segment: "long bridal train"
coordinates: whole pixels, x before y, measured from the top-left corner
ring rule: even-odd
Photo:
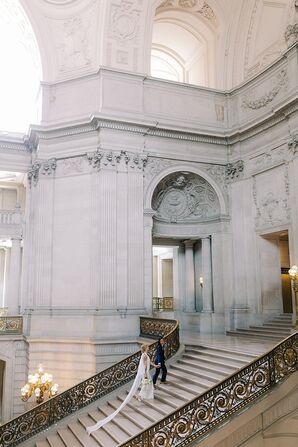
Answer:
[[[150,383],[150,359],[147,353],[148,349],[148,345],[142,345],[141,348],[142,353],[138,367],[137,373],[135,379],[129,392],[127,396],[120,406],[111,414],[105,418],[99,421],[94,425],[86,428],[86,430],[89,435],[93,432],[97,430],[112,420],[130,401],[137,392],[138,388],[142,385],[142,387],[139,396],[144,399],[153,399],[153,387],[152,380]],[[152,389],[147,389],[150,387]]]

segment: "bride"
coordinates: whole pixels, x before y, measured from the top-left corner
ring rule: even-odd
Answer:
[[[153,399],[154,397],[152,380],[150,374],[150,358],[147,353],[149,347],[144,343],[141,347],[142,354],[139,363],[136,377],[129,392],[127,396],[120,406],[111,414],[102,420],[99,421],[94,425],[86,428],[86,430],[89,435],[93,432],[97,430],[112,420],[126,405],[132,398],[134,395],[139,402],[143,399]],[[137,396],[136,393],[141,384],[141,390]]]

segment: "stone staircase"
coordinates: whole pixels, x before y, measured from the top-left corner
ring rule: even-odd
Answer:
[[[110,422],[102,428],[88,436],[85,431],[86,427],[92,425],[114,411],[123,401],[130,388],[130,383],[121,389],[117,390],[106,398],[93,403],[76,414],[44,432],[25,442],[21,445],[25,447],[33,446],[38,447],[115,447],[163,418],[174,410],[183,405],[251,361],[256,358],[255,354],[228,350],[210,346],[186,345],[182,354],[168,365],[168,384],[157,384],[154,400],[139,402],[134,399]]]
[[[281,314],[275,317],[271,320],[261,326],[250,326],[246,329],[242,329],[238,328],[234,330],[227,331],[226,335],[251,337],[265,339],[270,339],[274,340],[279,341],[286,337],[290,335],[293,328],[292,318],[292,314]]]

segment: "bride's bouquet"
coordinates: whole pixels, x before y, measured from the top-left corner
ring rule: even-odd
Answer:
[[[153,381],[152,383],[152,378],[150,377],[144,377],[142,380],[142,385],[145,386],[152,385]]]

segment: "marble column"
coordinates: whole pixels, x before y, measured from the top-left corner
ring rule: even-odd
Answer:
[[[10,264],[8,278],[8,292],[7,301],[8,313],[11,315],[19,315],[19,292],[20,288],[21,260],[21,239],[17,238],[12,239],[12,244],[10,258]]]
[[[212,285],[212,278],[211,255],[211,237],[207,237],[202,239],[202,266],[203,288],[202,292],[203,308],[202,312],[213,312]]]
[[[151,209],[145,209],[144,212],[144,305],[148,312],[152,311],[153,285],[153,263],[152,240],[153,217],[156,212]]]
[[[194,254],[193,247],[196,242],[195,240],[184,240],[185,250],[185,275],[186,297],[186,312],[195,312],[195,277],[194,258]]]

